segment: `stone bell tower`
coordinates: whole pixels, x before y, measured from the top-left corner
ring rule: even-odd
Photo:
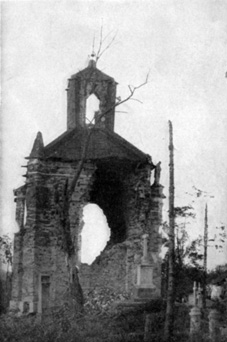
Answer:
[[[105,74],[96,68],[96,62],[91,59],[87,68],[71,76],[72,77],[68,80],[67,97],[67,130],[71,130],[77,127],[84,127],[86,124],[86,103],[90,95],[94,94],[100,102],[99,105],[99,109],[95,116],[95,125],[113,131],[114,129],[115,110],[116,88],[117,84],[113,78]],[[105,115],[101,115],[105,113]]]

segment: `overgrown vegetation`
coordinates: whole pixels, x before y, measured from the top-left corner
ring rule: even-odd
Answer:
[[[94,342],[140,342],[144,341],[144,327],[147,314],[151,314],[150,339],[153,342],[163,342],[163,332],[165,316],[165,303],[161,300],[152,301],[152,302],[135,306],[119,306],[113,305],[113,301],[103,300],[104,292],[99,294],[94,292],[86,302],[90,302],[83,315],[77,316],[66,306],[46,317],[42,319],[36,316],[27,316],[17,317],[8,315],[2,315],[0,319],[0,342]],[[184,304],[175,305],[174,314],[175,318],[173,336],[173,341],[188,342],[189,338],[189,307]],[[201,330],[201,342],[208,342],[208,311],[205,311],[203,316]],[[226,319],[226,312],[222,311],[222,317]],[[225,342],[224,336],[219,342]]]
[[[194,209],[189,204],[188,206],[178,207],[174,207],[175,225],[175,235],[174,258],[174,271],[176,300],[180,302],[192,292],[193,282],[202,282],[203,273],[201,262],[203,259],[203,255],[200,251],[200,249],[202,238],[198,238],[191,241],[188,233],[191,221],[195,219]],[[168,285],[168,266],[169,252],[167,252],[163,260],[162,267],[162,294],[165,298]],[[169,231],[169,227],[167,223],[163,223],[163,230],[166,236],[163,239],[164,246],[168,247],[169,241],[168,237]]]
[[[11,280],[12,272],[11,274],[12,262],[12,241],[8,235],[2,235],[4,236],[0,236],[0,314],[5,313],[9,304],[10,297],[11,293]]]
[[[6,342],[10,341],[36,342],[40,341],[47,342],[57,341],[88,342],[104,342],[143,341],[143,334],[145,318],[147,312],[152,312],[152,320],[154,324],[152,331],[153,336],[157,336],[157,341],[161,341],[161,335],[164,318],[164,311],[160,299],[152,305],[147,304],[144,312],[144,307],[127,307],[119,309],[107,300],[102,299],[103,294],[94,292],[86,301],[85,311],[84,315],[75,317],[73,313],[66,307],[40,320],[34,316],[14,317],[7,315],[2,316],[0,322],[0,328],[2,333],[0,340]],[[108,293],[108,298],[112,296]]]

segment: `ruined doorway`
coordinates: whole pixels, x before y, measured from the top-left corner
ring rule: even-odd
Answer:
[[[44,315],[48,310],[50,305],[50,277],[48,276],[41,276],[41,299],[42,297],[41,304],[41,310]]]
[[[104,249],[110,237],[110,229],[108,225],[107,219],[102,210],[98,205],[92,203],[88,203],[83,209],[83,217],[84,225],[81,234],[81,262],[90,265],[96,258]]]

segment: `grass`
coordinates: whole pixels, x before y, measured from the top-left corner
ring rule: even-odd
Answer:
[[[157,301],[145,305],[133,307],[114,307],[106,312],[86,312],[82,315],[78,316],[73,315],[70,311],[63,311],[61,314],[49,316],[41,320],[34,316],[28,316],[16,317],[8,314],[0,316],[0,329],[1,333],[0,338],[0,342],[96,342],[138,342],[143,341],[144,328],[146,315],[147,313],[151,314],[151,327],[150,334],[152,342],[162,342],[165,313],[164,306],[161,301]],[[189,313],[189,309],[184,305],[180,305],[176,307],[175,318],[175,337],[174,341],[185,342],[189,342],[189,330],[190,326]],[[202,323],[202,328],[203,332],[199,341],[204,342],[208,341],[208,328],[207,313],[205,313]]]

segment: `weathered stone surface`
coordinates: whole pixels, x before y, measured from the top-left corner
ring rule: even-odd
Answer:
[[[60,306],[66,301],[70,287],[70,275],[65,246],[66,233],[70,235],[76,257],[75,263],[79,270],[80,283],[85,291],[98,286],[110,288],[119,293],[127,292],[132,293],[136,283],[136,271],[141,262],[143,248],[141,238],[144,233],[148,236],[147,257],[153,260],[153,282],[156,288],[160,289],[161,272],[159,255],[160,245],[159,229],[161,222],[163,188],[159,183],[159,176],[151,187],[150,183],[151,175],[155,167],[148,156],[113,132],[114,117],[107,116],[105,125],[95,128],[83,166],[74,191],[70,199],[67,214],[69,221],[68,232],[62,229],[64,199],[78,169],[87,134],[91,127],[86,126],[84,113],[87,96],[93,93],[100,97],[100,111],[108,110],[109,106],[113,107],[110,112],[114,116],[114,109],[116,86],[115,80],[94,69],[91,76],[88,68],[70,78],[68,93],[68,131],[46,147],[43,146],[42,137],[38,134],[32,152],[28,158],[26,184],[15,191],[16,201],[16,218],[20,231],[15,235],[14,248],[12,304],[30,311],[42,312],[50,307]],[[81,250],[81,233],[83,226],[83,208],[88,203],[94,203],[100,206],[106,216],[111,232],[110,240],[104,250],[91,266],[81,264],[80,258]]]
[[[86,105],[86,100],[91,94],[95,94],[100,101],[100,113],[107,112],[103,119],[104,121],[97,122],[98,125],[104,123],[104,127],[112,131],[114,127],[114,110],[116,95],[116,83],[113,78],[106,75],[95,67],[95,64],[89,64],[89,66],[80,72],[72,76],[69,80],[67,92],[68,98],[67,128],[69,130],[79,126],[84,126],[86,123],[85,119]]]

